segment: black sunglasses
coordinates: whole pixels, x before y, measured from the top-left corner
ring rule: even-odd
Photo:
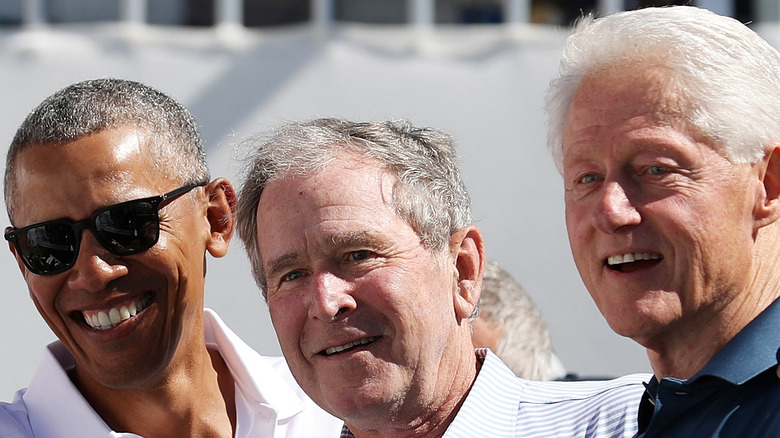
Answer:
[[[13,244],[26,267],[32,272],[39,275],[48,275],[66,271],[74,265],[78,256],[82,231],[88,228],[102,245],[114,255],[129,255],[146,251],[157,243],[159,236],[159,210],[174,200],[195,188],[207,184],[204,182],[189,184],[162,195],[128,201],[106,207],[95,211],[89,219],[77,222],[67,219],[61,219],[30,225],[19,229],[9,228],[4,235],[5,239]]]

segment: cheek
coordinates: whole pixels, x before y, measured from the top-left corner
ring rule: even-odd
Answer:
[[[581,222],[578,222],[575,218],[573,221],[569,221],[567,216],[567,236],[569,241],[571,253],[574,259],[575,263],[581,263],[580,259],[586,255],[589,248],[592,248],[592,243],[589,243],[589,238],[585,228]]]
[[[65,321],[57,309],[57,300],[59,288],[52,284],[49,278],[44,277],[44,281],[28,280],[29,295],[38,312],[49,327],[61,339],[65,329]]]
[[[178,268],[189,265],[200,265],[204,253],[200,253],[200,248],[193,243],[188,243],[169,233],[161,233],[156,245],[143,253],[151,259],[157,259],[154,263],[160,266],[170,266],[171,269]]]
[[[55,306],[55,301],[59,287],[51,276],[40,276],[32,274],[25,275],[25,280],[28,286],[29,295],[37,307],[41,308],[42,307],[47,309],[47,311]]]
[[[269,300],[268,304],[271,321],[276,333],[282,349],[287,351],[298,348],[298,340],[301,330],[302,323],[300,323],[305,317],[302,306],[291,302],[288,300],[275,301]]]
[[[418,292],[414,295],[403,294],[396,302],[386,304],[389,310],[396,309],[398,314],[390,317],[400,321],[398,325],[404,330],[417,331],[425,335],[434,334],[438,336],[447,332],[446,327],[457,324],[457,318],[455,311],[454,284],[444,281],[431,281],[426,284],[419,284],[403,290]],[[431,275],[442,277],[441,273]]]
[[[586,216],[583,213],[582,209],[580,209],[567,202],[565,209],[565,223],[567,230],[570,239],[574,239],[578,234],[584,228]]]

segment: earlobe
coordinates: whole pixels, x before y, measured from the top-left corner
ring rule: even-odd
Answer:
[[[759,175],[763,183],[762,188],[762,192],[757,200],[754,214],[756,223],[755,230],[774,223],[780,218],[780,145],[774,145],[767,153],[766,157],[759,163],[762,167],[763,175]]]
[[[472,225],[459,230],[450,237],[450,252],[454,257],[457,286],[454,298],[455,302],[455,308],[457,316],[463,319],[468,319],[476,307],[480,298],[482,277],[485,265],[484,246],[482,235],[478,228]]]
[[[228,247],[235,230],[236,195],[233,187],[230,182],[223,178],[217,178],[205,187],[205,193],[208,197],[207,218],[210,225],[210,234],[207,249],[212,256],[217,257],[222,257],[227,254]]]

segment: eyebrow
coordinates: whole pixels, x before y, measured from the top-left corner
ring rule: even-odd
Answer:
[[[365,230],[334,234],[325,238],[323,245],[330,249],[337,248],[360,247],[369,247],[377,249],[385,248],[387,245],[382,243],[375,233]],[[266,275],[266,279],[277,275],[289,267],[298,263],[303,257],[302,253],[296,251],[292,251],[282,255],[270,262]]]
[[[379,240],[375,234],[365,230],[356,231],[340,234],[334,234],[327,240],[328,246],[333,248],[342,247],[365,246],[370,246],[374,247],[379,246]]]

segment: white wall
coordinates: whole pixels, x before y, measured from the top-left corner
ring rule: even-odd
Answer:
[[[245,135],[293,119],[334,116],[362,119],[408,118],[417,124],[445,129],[458,140],[466,182],[473,197],[475,218],[484,232],[489,256],[499,261],[526,287],[548,320],[559,356],[570,371],[591,375],[613,375],[650,370],[641,347],[612,333],[595,309],[574,268],[565,236],[561,181],[545,149],[545,130],[542,109],[544,89],[555,73],[564,35],[549,28],[528,28],[509,39],[501,28],[443,29],[421,42],[403,28],[347,27],[327,39],[312,38],[305,28],[279,29],[264,33],[252,33],[227,44],[208,29],[154,29],[138,34],[127,34],[107,24],[76,27],[59,27],[32,34],[0,30],[0,143],[3,154],[24,115],[51,92],[78,80],[108,76],[123,77],[146,82],[174,96],[191,109],[199,121],[206,140],[212,173],[238,182],[236,166],[231,157],[232,144]],[[15,389],[27,385],[46,343],[54,339],[27,296],[26,288],[9,251],[0,256],[5,314],[0,320],[0,400],[10,400]],[[243,249],[236,240],[227,259],[210,260],[206,301],[245,339],[263,354],[280,354],[266,308],[250,276]]]

